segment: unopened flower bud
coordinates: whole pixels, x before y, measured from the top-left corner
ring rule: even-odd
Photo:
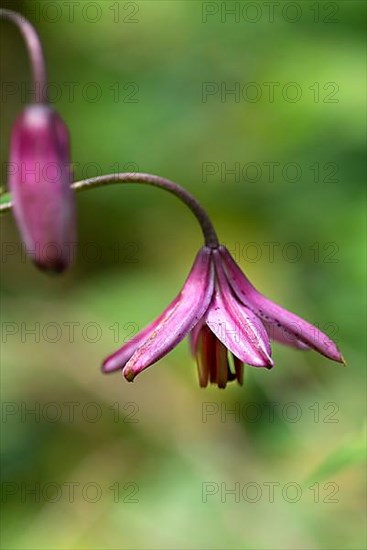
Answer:
[[[27,251],[37,266],[44,270],[58,272],[65,270],[70,265],[72,244],[75,240],[75,205],[74,194],[71,188],[71,173],[69,153],[69,137],[67,128],[59,116],[50,106],[43,104],[34,104],[25,108],[18,118],[12,130],[10,160],[9,185],[12,196],[15,218]]]

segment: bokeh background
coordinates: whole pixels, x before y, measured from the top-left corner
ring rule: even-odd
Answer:
[[[118,373],[106,377],[99,372],[102,359],[159,313],[180,289],[202,239],[196,221],[181,203],[162,191],[142,186],[109,187],[78,195],[79,251],[72,270],[57,279],[38,273],[22,252],[12,214],[1,219],[2,548],[7,549],[163,549],[357,549],[365,547],[364,503],[365,379],[365,258],[364,215],[365,82],[364,1],[274,3],[271,9],[265,2],[140,1],[136,2],[0,2],[27,15],[39,30],[48,60],[51,99],[71,130],[75,179],[116,170],[145,171],[165,176],[186,186],[206,206],[220,235],[255,285],[270,297],[321,327],[336,340],[348,362],[347,369],[312,352],[302,353],[274,344],[275,367],[271,372],[247,368],[244,386],[229,385],[226,390],[198,388],[196,369],[186,341],[130,385]],[[1,22],[1,151],[2,185],[5,192],[10,129],[17,114],[31,98],[28,64],[24,46],[15,27]],[[269,100],[269,82],[274,84],[274,100]],[[269,163],[274,163],[274,177],[269,177]]]

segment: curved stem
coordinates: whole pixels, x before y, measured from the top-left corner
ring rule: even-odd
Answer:
[[[72,184],[73,189],[78,190],[82,190],[94,187],[99,187],[107,184],[120,183],[135,183],[146,184],[162,188],[178,197],[183,202],[188,206],[197,219],[201,227],[204,237],[206,245],[212,248],[217,248],[219,244],[215,230],[206,212],[193,196],[185,189],[174,182],[159,176],[145,173],[118,173],[99,176],[79,181]]]
[[[20,31],[25,41],[31,63],[34,86],[35,86],[35,103],[44,103],[47,101],[46,92],[46,84],[47,82],[45,61],[41,44],[40,39],[35,29],[29,21],[19,14],[11,10],[4,9],[0,9],[0,17],[8,20],[14,23]]]
[[[159,176],[145,173],[118,173],[99,176],[74,182],[71,187],[76,191],[81,191],[110,184],[127,183],[131,183],[146,184],[161,188],[175,195],[188,206],[197,219],[201,227],[204,237],[206,246],[213,248],[217,248],[219,244],[218,238],[214,228],[206,212],[194,197],[185,189],[172,181]],[[0,204],[0,213],[8,211],[12,208],[11,202]]]

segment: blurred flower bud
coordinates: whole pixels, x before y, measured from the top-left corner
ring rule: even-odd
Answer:
[[[28,253],[36,265],[43,270],[61,272],[67,268],[71,262],[73,246],[75,239],[75,206],[74,193],[71,187],[71,173],[69,153],[69,138],[67,128],[57,113],[47,104],[34,104],[25,108],[18,118],[12,130],[10,158],[9,185],[12,196],[15,218]]]

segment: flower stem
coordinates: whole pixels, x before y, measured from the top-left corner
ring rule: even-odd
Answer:
[[[110,184],[129,183],[147,184],[164,189],[178,197],[184,203],[188,206],[197,219],[201,227],[205,241],[206,246],[213,248],[217,248],[219,244],[217,235],[210,219],[204,209],[192,195],[185,189],[172,181],[159,176],[145,173],[118,173],[99,176],[78,181],[73,183],[71,187],[76,191],[81,191]],[[0,200],[0,213],[8,211],[13,207],[10,201],[2,203],[2,205]]]
[[[215,230],[206,212],[193,196],[187,190],[175,183],[169,180],[159,176],[145,173],[118,173],[99,176],[79,181],[72,184],[72,187],[76,190],[81,190],[93,187],[99,187],[107,184],[120,183],[131,183],[146,184],[162,188],[178,197],[183,202],[188,206],[197,219],[201,227],[204,237],[206,246],[213,248],[217,248],[219,244]]]
[[[46,85],[47,81],[46,74],[46,69],[44,56],[40,39],[34,27],[29,21],[19,14],[11,10],[4,9],[0,9],[0,18],[3,18],[12,22],[18,27],[25,41],[31,63],[34,86],[35,86],[35,103],[47,103]]]

